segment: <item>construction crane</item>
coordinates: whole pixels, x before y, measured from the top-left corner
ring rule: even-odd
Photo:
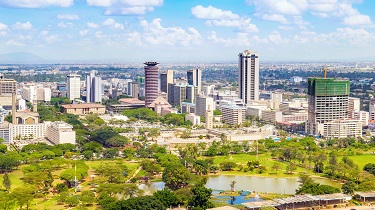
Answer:
[[[326,65],[324,65],[323,70],[324,74],[324,78],[327,78],[327,70]]]

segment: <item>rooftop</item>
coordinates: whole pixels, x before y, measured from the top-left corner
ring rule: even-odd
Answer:
[[[92,103],[84,103],[80,104],[66,104],[61,106],[66,109],[70,109],[75,108],[75,109],[90,108],[105,108],[105,106],[100,104]]]

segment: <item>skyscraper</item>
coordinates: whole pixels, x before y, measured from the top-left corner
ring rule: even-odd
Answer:
[[[259,100],[259,62],[258,53],[253,52],[248,50],[243,51],[245,52],[239,54],[239,73],[238,80],[239,94],[239,98],[242,99],[245,104],[248,104],[250,100]]]
[[[100,77],[95,76],[95,71],[91,71],[89,75],[87,75],[86,82],[86,102],[90,103],[91,102],[97,102],[101,103],[102,101],[102,82]]]
[[[306,129],[307,133],[314,135],[324,135],[324,129],[325,123],[329,123],[335,120],[344,119],[348,118],[349,106],[350,82],[347,80],[337,80],[333,78],[308,78],[308,120],[306,124]]]
[[[145,73],[145,106],[148,107],[158,96],[158,82],[159,70],[157,66],[160,63],[154,62],[147,62],[143,63],[147,66],[144,67]]]
[[[71,74],[67,76],[67,80],[66,84],[67,88],[67,97],[71,100],[73,100],[77,98],[80,98],[80,85],[81,87],[80,80],[80,75],[75,74]]]
[[[192,70],[188,70],[187,72],[187,76],[188,84],[191,85],[195,86],[197,88],[196,95],[200,93],[201,91],[201,85],[202,75],[202,71],[199,69],[194,69]]]
[[[172,84],[174,81],[173,82],[174,74],[173,70],[167,70],[167,72],[165,73],[161,73],[160,76],[160,91],[163,92],[168,93],[168,84]]]

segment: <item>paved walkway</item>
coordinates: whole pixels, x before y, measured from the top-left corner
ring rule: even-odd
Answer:
[[[133,177],[131,177],[124,183],[129,183],[131,179],[135,177],[142,169],[142,166],[140,166],[134,173],[132,176]]]

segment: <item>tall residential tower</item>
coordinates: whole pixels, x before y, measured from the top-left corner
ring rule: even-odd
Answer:
[[[245,104],[247,104],[252,100],[259,100],[259,58],[258,53],[253,52],[248,50],[243,51],[245,52],[239,54],[239,62],[238,66],[239,70],[238,82],[239,92],[239,98],[242,99]]]
[[[96,76],[95,73],[95,71],[91,71],[89,75],[87,75],[86,82],[86,102],[90,103],[91,102],[96,102],[101,103],[102,101],[102,83],[101,78]]]
[[[75,74],[71,74],[67,76],[67,80],[66,84],[67,88],[67,96],[70,100],[74,100],[75,99],[80,98],[80,85],[81,87],[80,80],[80,75]]]

